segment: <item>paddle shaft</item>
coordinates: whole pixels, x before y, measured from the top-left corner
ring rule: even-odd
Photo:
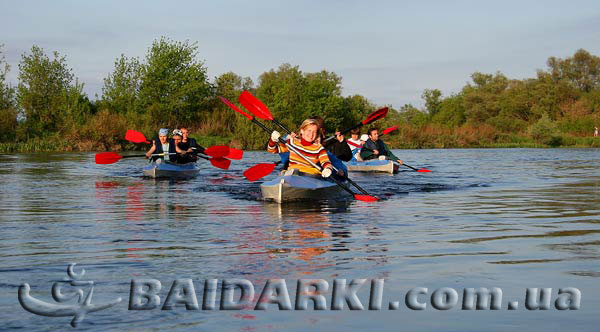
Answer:
[[[355,129],[359,128],[363,126],[363,123],[361,123],[345,130],[340,132],[343,135]],[[324,144],[325,143],[337,137],[333,136],[331,136],[324,140]]]
[[[370,195],[369,193],[357,184],[352,180],[345,174],[344,178],[351,184],[355,187],[362,193],[365,195]],[[272,121],[281,128],[289,134],[291,131],[278,121],[274,119]],[[303,158],[316,168],[319,169],[319,167],[313,163],[304,156],[300,154]],[[332,165],[333,169],[337,172],[338,170]],[[298,154],[297,150],[295,152]]]
[[[320,172],[322,172],[322,168],[313,162],[289,144],[282,138],[280,136],[279,142],[285,145],[289,150],[294,152],[315,168]],[[330,177],[336,184],[349,193],[353,196],[356,194],[338,180],[333,177]],[[267,133],[273,132],[270,130],[263,124],[258,121],[253,117],[251,120]],[[282,124],[275,120],[273,120],[275,123],[277,125],[287,132],[290,132]]]

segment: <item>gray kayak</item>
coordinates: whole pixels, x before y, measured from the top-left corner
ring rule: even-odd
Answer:
[[[288,175],[281,175],[272,180],[261,183],[261,189],[262,197],[266,200],[271,200],[280,203],[297,201],[337,200],[351,197],[352,196],[334,182],[327,180],[315,175],[296,172],[294,174]]]
[[[344,163],[346,166],[349,172],[384,172],[392,174],[398,172],[399,166],[390,160],[370,160],[366,161],[350,161]]]
[[[198,174],[199,170],[195,163],[177,164],[166,161],[160,162],[153,162],[148,166],[144,167],[143,171],[144,175],[149,177],[156,178],[187,178],[196,176]]]

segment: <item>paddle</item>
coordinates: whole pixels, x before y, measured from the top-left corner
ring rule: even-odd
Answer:
[[[406,163],[402,163],[402,166],[405,166],[414,170],[418,172],[430,172],[432,171],[424,168],[418,169],[409,165],[405,164]]]
[[[147,140],[143,134],[137,131],[133,130],[127,130],[125,137],[125,139],[131,142],[136,143],[144,143],[149,144],[152,142],[147,141]]]
[[[272,163],[260,163],[247,169],[243,174],[248,180],[252,182],[260,179],[272,173],[276,166],[282,162],[280,161]]]
[[[105,152],[103,153],[99,153],[95,155],[95,162],[98,164],[112,164],[117,162],[122,159],[126,158],[145,157],[147,155],[131,155],[123,156],[117,153],[113,152]],[[222,157],[209,158],[209,157],[199,155],[197,156],[210,161],[212,165],[218,168],[226,170],[230,167],[231,161]],[[162,153],[158,154],[153,154],[150,156],[156,157],[177,154],[175,153]]]
[[[95,160],[96,164],[111,164],[115,163],[121,159],[128,158],[142,157],[146,157],[146,155],[131,155],[123,156],[117,153],[113,152],[106,152],[102,153],[99,153],[95,155]],[[169,154],[163,153],[159,154],[152,154],[152,156],[164,156]]]
[[[361,127],[364,125],[369,124],[375,121],[383,118],[387,115],[388,111],[388,107],[384,107],[373,112],[365,119],[360,123],[352,127],[347,129],[340,132],[342,135],[347,133],[353,130]],[[335,138],[335,136],[331,136],[324,140],[324,143],[330,140]]]
[[[227,146],[222,145],[220,146],[212,146],[205,149],[202,153],[212,157],[219,158],[223,157],[237,160],[241,160],[243,156],[243,150],[231,148]],[[134,143],[142,143],[151,144],[142,133],[134,130],[128,130],[125,135],[125,139]]]
[[[291,133],[288,129],[276,120],[275,120],[266,106],[255,97],[245,90],[240,97],[240,102],[246,107],[245,103],[250,107],[250,111],[259,118],[272,121],[288,133]],[[363,195],[356,194],[334,177],[330,177],[336,184],[352,195],[355,199],[365,201],[376,201],[379,199],[370,195],[364,190],[346,176],[347,180],[363,193]],[[254,117],[242,111],[223,97],[218,97],[231,108],[240,113],[258,125],[269,134],[271,131],[261,123],[257,121]],[[319,171],[322,172],[322,168],[310,160],[302,154],[280,137],[279,142],[286,145],[288,149],[294,152]]]
[[[244,90],[239,98],[240,103],[249,110],[256,116],[262,119],[271,121],[273,122],[289,134],[292,132],[282,124],[275,119],[274,119],[269,110],[261,101],[250,93],[248,91]],[[387,108],[376,111],[373,113],[366,119],[362,122],[369,123],[384,116],[388,112]],[[354,186],[365,195],[370,196],[370,194],[349,178],[346,173],[345,178],[348,182]],[[302,156],[305,160],[309,161],[303,156]],[[334,167],[333,167],[336,171],[338,170]],[[312,162],[311,164],[315,166]]]
[[[398,129],[398,126],[392,126],[394,127],[390,127],[384,130],[383,131],[381,135],[389,134],[389,133],[394,131]]]

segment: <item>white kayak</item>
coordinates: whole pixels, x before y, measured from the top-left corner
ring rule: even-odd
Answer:
[[[156,178],[187,178],[196,176],[198,174],[199,170],[195,163],[178,164],[167,161],[160,161],[160,158],[157,162],[153,162],[148,166],[144,167],[143,171],[144,175],[149,177]]]
[[[344,163],[346,166],[349,172],[384,172],[392,174],[398,172],[399,166],[390,160],[377,160],[359,161],[350,161]]]
[[[307,174],[296,171],[289,175],[281,175],[272,180],[261,183],[261,189],[262,197],[266,200],[271,200],[280,203],[296,201],[339,200],[337,199],[351,198],[350,194],[332,181],[323,179],[320,175]]]

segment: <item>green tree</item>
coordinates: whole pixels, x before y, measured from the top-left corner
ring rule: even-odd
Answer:
[[[67,67],[66,58],[55,52],[52,60],[45,54],[42,48],[34,45],[31,49],[31,54],[23,54],[19,67],[19,80],[17,96],[18,103],[23,112],[26,120],[25,125],[27,129],[27,133],[39,136],[57,131],[62,125],[66,117],[61,112],[64,108],[69,90],[74,77],[70,68]]]
[[[115,60],[113,72],[109,76],[104,79],[104,85],[102,89],[102,102],[103,106],[117,113],[143,113],[139,106],[139,93],[142,80],[142,66],[137,58],[128,58],[122,54],[119,58]]]
[[[15,129],[17,125],[17,115],[15,101],[15,90],[10,86],[6,80],[6,76],[10,69],[10,67],[6,61],[2,50],[3,44],[0,44],[0,141],[8,141],[14,139]]]
[[[205,117],[204,121],[207,128],[210,128],[209,132],[220,135],[235,132],[237,135],[236,124],[236,120],[239,114],[233,111],[218,99],[215,98],[211,114]],[[214,87],[216,96],[220,96],[225,98],[232,102],[237,103],[238,96],[245,90],[252,90],[253,86],[252,80],[248,77],[244,78],[232,72],[227,72],[215,78]]]
[[[587,51],[579,48],[572,57],[568,57],[563,59],[552,57],[548,58],[547,65],[550,73],[555,81],[566,80],[582,91],[585,92],[589,92],[600,87],[600,57],[594,56]]]
[[[203,112],[208,112],[213,89],[207,78],[206,69],[203,62],[197,60],[197,45],[188,41],[182,42],[173,41],[162,36],[160,40],[154,41],[146,56],[146,62],[143,67],[139,96],[142,109],[146,110],[148,116],[153,124],[157,126],[166,126],[170,128],[180,125],[193,125],[200,117]]]
[[[433,116],[440,111],[440,106],[442,102],[442,94],[440,90],[436,89],[425,89],[421,97],[425,102],[425,106],[431,116]]]

